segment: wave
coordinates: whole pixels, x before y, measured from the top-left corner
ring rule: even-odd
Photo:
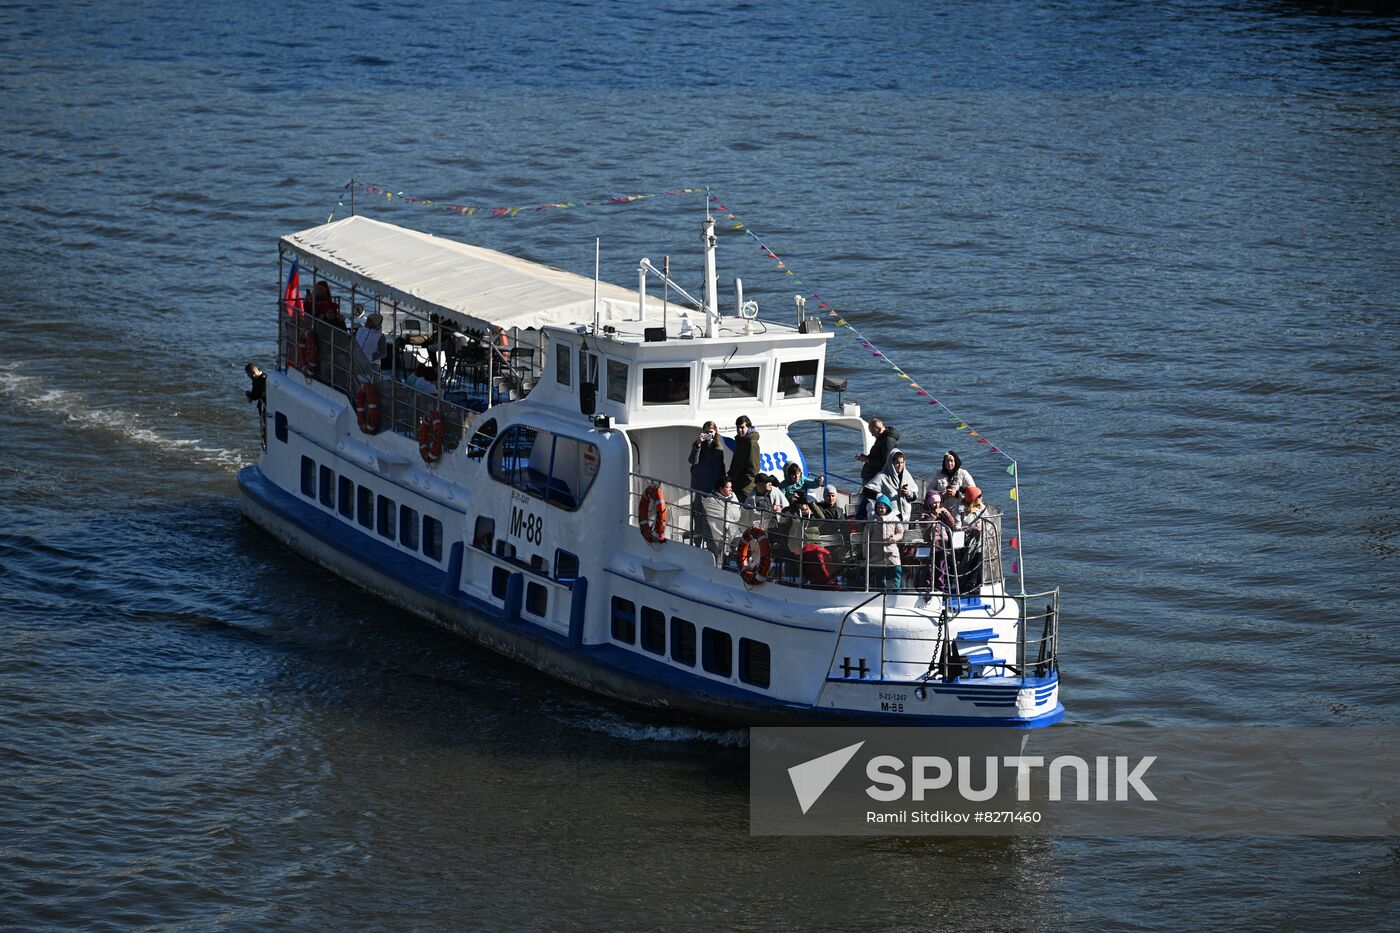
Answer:
[[[629,741],[644,742],[705,743],[731,748],[742,748],[748,745],[748,729],[710,729],[686,726],[648,725],[619,720],[590,717],[584,721],[585,727],[611,736]]]
[[[153,449],[180,454],[188,459],[220,466],[234,472],[252,462],[245,452],[207,445],[199,439],[173,438],[140,424],[139,415],[133,412],[96,406],[82,394],[71,390],[52,387],[46,380],[14,372],[14,367],[0,367],[0,397],[9,398],[29,408],[62,416],[84,429],[112,435]]]

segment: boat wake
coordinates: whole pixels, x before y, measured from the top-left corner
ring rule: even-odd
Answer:
[[[25,407],[51,414],[61,415],[84,429],[116,436],[149,448],[179,454],[186,458],[223,467],[233,472],[252,462],[244,452],[206,445],[198,439],[173,438],[141,425],[135,413],[96,406],[80,393],[69,390],[52,388],[45,380],[15,372],[12,367],[0,367],[0,397],[7,398]]]
[[[742,748],[748,745],[748,729],[710,729],[682,726],[645,725],[619,720],[590,718],[583,723],[586,727],[613,737],[636,742],[699,743],[713,744],[729,748]]]

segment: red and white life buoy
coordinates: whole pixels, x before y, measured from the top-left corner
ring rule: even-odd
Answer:
[[[317,338],[314,331],[306,330],[301,332],[298,341],[297,368],[308,378],[316,375],[319,358],[319,350]]]
[[[662,543],[665,539],[667,508],[661,487],[654,483],[647,487],[641,497],[638,509],[638,524],[643,538],[650,543]]]
[[[435,410],[429,412],[421,419],[418,431],[420,454],[425,463],[430,464],[438,462],[442,455],[443,433],[443,423],[440,413]]]
[[[377,433],[378,427],[378,399],[377,390],[373,382],[367,382],[359,388],[356,394],[354,407],[356,412],[358,426],[363,433],[372,435]]]
[[[765,531],[757,526],[751,526],[742,537],[738,552],[739,572],[745,583],[751,586],[755,586],[768,580],[772,564],[772,548]],[[750,559],[756,552],[757,560],[751,563]]]

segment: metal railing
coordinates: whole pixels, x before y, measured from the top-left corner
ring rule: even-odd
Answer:
[[[318,359],[314,373],[302,371],[303,377],[318,381],[343,393],[353,406],[360,387],[368,382],[374,384],[378,397],[378,431],[387,431],[415,437],[429,412],[438,411],[443,423],[443,450],[455,450],[480,413],[466,404],[416,388],[403,381],[404,371],[383,371],[373,367],[356,346],[352,332],[331,322],[302,313],[282,314],[279,319],[280,343],[287,369],[301,370],[299,352],[304,334],[314,334]]]
[[[953,630],[958,613],[945,610],[927,635],[912,635],[906,629],[890,635],[887,628],[891,617],[919,616],[889,604],[886,594],[876,594],[848,611],[838,632],[827,674],[840,668],[835,661],[844,648],[849,652],[849,641],[873,643],[869,657],[874,655],[873,642],[879,641],[878,668],[869,672],[881,680],[952,682],[990,673],[1018,677],[1023,681],[1033,678],[1042,680],[1058,673],[1059,589],[1043,593],[1007,596],[1017,607],[1016,637],[1010,640],[978,637],[970,641]],[[880,633],[848,631],[849,620],[877,600],[882,600]],[[891,647],[897,649],[898,658],[891,658]],[[957,631],[967,633],[966,622]],[[1044,601],[1044,610],[1035,609]]]
[[[985,585],[1003,582],[1001,551],[1002,513],[990,506],[967,529],[953,529],[941,521],[916,519],[905,522],[858,520],[843,512],[805,518],[793,511],[778,512],[745,508],[739,503],[639,474],[631,474],[629,521],[635,527],[641,497],[655,485],[667,504],[667,540],[710,551],[719,567],[740,573],[739,552],[744,535],[753,527],[763,531],[773,560],[765,581],[800,588],[901,593],[939,594],[962,598],[977,596]],[[749,545],[750,565],[756,558],[757,545]],[[920,513],[920,506],[911,506],[913,516]]]

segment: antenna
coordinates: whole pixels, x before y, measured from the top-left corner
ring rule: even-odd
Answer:
[[[593,331],[595,335],[599,332],[599,315],[598,298],[599,278],[600,256],[600,238],[595,237],[595,270],[593,304],[594,316]]]

